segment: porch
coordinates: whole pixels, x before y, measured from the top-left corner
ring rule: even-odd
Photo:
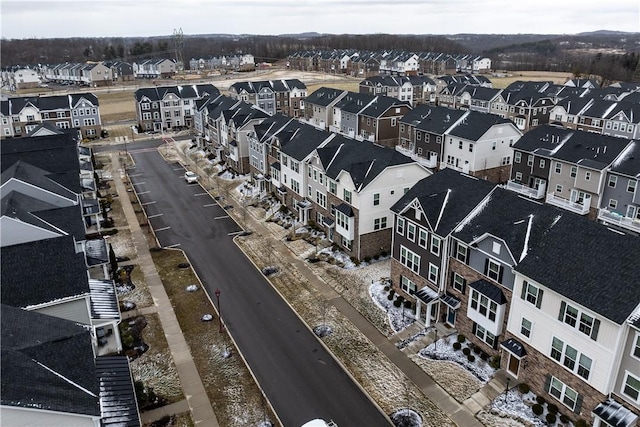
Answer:
[[[563,198],[557,196],[553,193],[548,193],[546,197],[546,201],[547,203],[581,215],[585,215],[589,213],[591,201],[591,196],[587,194],[581,199],[573,201]]]
[[[544,198],[546,188],[546,184],[539,185],[538,188],[533,188],[513,180],[509,180],[506,185],[506,189],[523,195],[530,198],[538,200]]]

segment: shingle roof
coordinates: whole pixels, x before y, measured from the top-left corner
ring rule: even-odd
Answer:
[[[480,279],[469,284],[468,286],[476,290],[483,295],[500,305],[507,303],[507,299],[501,289],[495,285],[483,279]]]
[[[327,106],[336,100],[344,91],[339,89],[335,89],[326,87],[321,87],[305,98],[303,102],[315,105],[323,106]]]
[[[22,160],[24,162],[45,170],[50,173],[69,172],[75,172],[79,175],[80,166],[76,140],[73,133],[62,133],[62,134],[33,137],[27,138],[9,138],[3,139],[0,148],[1,159],[0,164],[1,171],[4,171],[18,161]],[[79,190],[79,176],[76,183]]]
[[[640,178],[640,141],[632,141],[611,165],[611,170],[621,174],[633,177]]]
[[[420,121],[415,128],[423,131],[442,135],[456,123],[466,112],[462,110],[457,110],[439,106],[429,106],[421,116]]]
[[[392,211],[401,214],[415,199],[419,203],[429,223],[436,233],[441,236],[446,236],[494,189],[495,185],[487,181],[478,179],[449,168],[446,168],[434,174],[417,182],[398,202],[391,207]]]
[[[513,123],[509,120],[501,117],[497,115],[472,111],[468,111],[468,114],[446,133],[454,136],[473,141],[477,141],[490,130],[493,126],[511,123]]]
[[[323,130],[317,129],[312,126],[300,123],[298,123],[295,130],[291,130],[291,138],[287,138],[285,144],[281,147],[281,152],[299,161],[301,161],[310,154],[313,150],[317,148],[325,141],[333,135],[333,134]]]
[[[554,227],[550,228],[538,245],[530,250],[526,258],[516,266],[515,270],[571,300],[609,319],[618,324],[622,324],[634,311],[640,301],[640,287],[637,282],[640,275],[640,239],[636,236],[621,234],[593,221],[574,215],[564,214]]]
[[[100,410],[98,397],[99,387],[95,375],[95,366],[90,333],[88,329],[82,325],[63,319],[23,310],[3,304],[0,311],[1,321],[1,390],[0,397],[2,405],[32,409],[88,415],[100,417]]]
[[[18,161],[10,167],[2,172],[1,177],[2,185],[13,179],[30,184],[36,187],[41,188],[50,192],[66,198],[72,203],[76,201],[79,191],[73,191],[64,185],[63,180],[57,179],[61,177],[24,162]],[[77,186],[79,189],[79,176]]]
[[[66,298],[81,297],[89,293],[87,272],[83,253],[75,253],[75,243],[72,236],[64,236],[55,238],[3,247],[0,261],[2,274],[0,278],[0,289],[2,303],[18,307],[26,307],[50,302]]]

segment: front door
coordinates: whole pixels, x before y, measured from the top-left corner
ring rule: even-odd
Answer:
[[[447,319],[447,323],[451,325],[451,326],[455,326],[456,312],[455,310],[450,307],[448,307]]]
[[[508,372],[510,373],[517,378],[520,363],[520,359],[516,358],[513,354],[509,353]]]
[[[427,317],[428,311],[428,307],[421,303],[419,306],[419,311],[420,309],[419,316],[419,321],[425,325],[425,326],[429,326],[430,323],[428,322]]]

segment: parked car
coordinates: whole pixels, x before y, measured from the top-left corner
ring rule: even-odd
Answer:
[[[186,173],[185,171],[184,177],[187,183],[197,183],[198,181],[198,175],[195,173],[191,171],[187,171]]]

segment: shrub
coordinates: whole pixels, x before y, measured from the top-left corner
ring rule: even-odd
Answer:
[[[394,298],[392,293],[390,293],[387,295],[387,299],[391,301]]]
[[[374,260],[378,260],[379,258],[379,254],[375,254],[373,257]]]
[[[533,405],[532,406],[532,410],[534,414],[538,416],[542,414],[543,412],[543,406],[537,403]]]
[[[566,424],[567,423],[570,421],[569,417],[563,414],[560,414],[560,418],[559,416],[561,422]]]
[[[467,354],[467,358],[469,362],[473,363],[475,360],[475,356],[473,354],[469,354],[468,356]]]
[[[553,425],[556,421],[556,416],[554,413],[548,412],[546,416],[546,420],[548,424]]]
[[[393,301],[393,305],[397,308],[399,308],[400,307],[402,302],[398,299],[397,299]]]
[[[530,390],[530,388],[528,384],[526,383],[521,383],[519,384],[518,385],[518,391],[522,394],[527,394]]]
[[[482,351],[481,350],[480,356],[481,360],[486,361],[488,360],[489,356],[486,352]]]
[[[467,356],[469,356],[471,354],[471,350],[467,347],[466,346],[463,350],[463,354]]]
[[[371,261],[371,257],[367,256],[365,257],[364,258],[364,262],[369,263]]]
[[[587,422],[583,419],[578,419],[574,424],[575,427],[588,427],[588,426]]]
[[[389,285],[385,285],[384,288],[385,291],[389,291],[390,288]]]
[[[558,406],[554,404],[550,403],[548,404],[547,405],[547,410],[551,413],[556,414],[558,411]]]
[[[390,288],[389,290],[389,294],[393,296],[395,292],[395,289],[394,288]]]
[[[458,342],[454,342],[452,346],[454,350],[460,350],[462,346],[460,345],[462,344]]]
[[[460,334],[457,336],[457,340],[460,344],[461,343],[465,342],[466,339],[464,335]]]
[[[545,398],[541,396],[536,396],[536,402],[541,405],[544,405],[546,402]]]
[[[381,251],[380,255],[381,257],[385,257],[387,256],[387,252],[383,250],[384,251]]]
[[[495,369],[499,369],[501,360],[500,356],[493,356],[490,361],[490,366]]]
[[[404,303],[404,307],[407,309],[412,309],[413,305],[411,301],[409,300],[405,300]]]
[[[402,295],[397,295],[396,300],[398,300],[401,304],[405,299],[403,295]]]
[[[479,346],[473,346],[473,352],[476,354],[480,354],[482,350],[481,349]]]

